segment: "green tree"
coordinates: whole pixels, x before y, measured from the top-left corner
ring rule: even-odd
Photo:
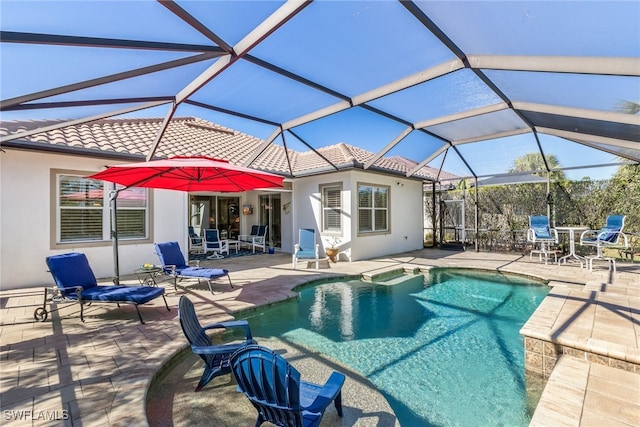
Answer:
[[[596,192],[595,197],[597,201],[595,204],[597,208],[594,213],[596,216],[593,220],[596,226],[602,226],[607,215],[612,214],[622,214],[627,215],[625,229],[631,231],[640,231],[640,165],[621,165],[616,172],[603,188]]]
[[[539,176],[546,177],[546,169],[543,157],[542,157],[541,153],[534,152],[532,153],[528,153],[515,159],[513,166],[509,171],[512,172],[531,172],[535,175]],[[547,163],[550,169],[556,169],[560,167],[559,161],[556,156],[552,154],[548,154],[546,157]],[[563,171],[551,171],[551,180],[566,180],[566,177]]]
[[[630,114],[634,115],[639,113],[640,111],[640,104],[636,102],[630,101],[622,101],[617,105],[617,110],[623,113]]]

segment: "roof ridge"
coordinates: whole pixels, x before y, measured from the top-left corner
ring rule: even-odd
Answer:
[[[41,134],[26,137],[25,144],[39,143],[46,147],[73,152],[90,152],[99,151],[116,155],[145,156],[148,151],[150,142],[156,137],[159,126],[164,122],[164,118],[105,118],[89,122],[77,124],[47,131]],[[241,165],[250,157],[253,150],[263,144],[264,140],[198,117],[172,117],[155,156],[166,157],[177,155],[213,155]],[[292,170],[300,172],[317,170],[331,165],[345,167],[354,166],[358,167],[372,159],[375,153],[363,148],[343,142],[302,151],[284,147],[271,143],[254,162],[254,167],[277,173],[289,173],[288,154]],[[376,169],[402,172],[413,168],[417,162],[402,156],[382,157],[375,162]],[[63,119],[51,120],[43,119],[3,122],[0,126],[0,135],[22,129],[36,127],[42,123],[61,123]],[[417,171],[416,176],[425,175],[430,177],[436,174],[432,167],[424,166]]]

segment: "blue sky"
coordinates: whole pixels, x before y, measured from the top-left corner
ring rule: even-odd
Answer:
[[[251,51],[252,55],[351,97],[453,59],[454,55],[395,1],[322,1],[313,3]],[[416,2],[422,9],[465,53],[487,55],[640,56],[640,2],[535,2],[525,1],[487,2],[477,1],[464,3]],[[203,44],[212,43],[155,1],[0,1],[0,21],[3,31],[16,31]],[[0,91],[3,100],[37,91],[187,57],[192,54],[152,51],[1,44]],[[241,59],[193,96],[195,100],[281,123],[336,103],[338,99],[271,72]],[[487,70],[487,74],[511,100],[615,113],[620,101],[640,102],[640,87],[637,77],[596,76]],[[494,104],[501,100],[469,70],[461,70],[369,103],[413,123]],[[315,148],[343,142],[377,152],[404,130],[404,125],[384,119],[359,107],[293,129]],[[282,4],[276,1],[177,2],[230,44],[234,45]],[[135,96],[174,95],[212,64],[213,60],[57,96],[46,100],[58,101]],[[475,174],[504,173],[516,157],[538,149],[531,133],[480,144],[461,144],[460,151],[473,158]],[[545,153],[556,155],[565,167],[611,163],[615,156],[544,135],[541,142]],[[175,116],[197,116],[264,139],[272,133],[274,127],[182,104]],[[439,140],[415,131],[389,153],[422,161],[442,144]],[[68,109],[1,113],[3,120],[31,118],[79,118],[123,107],[104,106]],[[566,171],[574,179],[607,177],[613,168]],[[168,107],[158,107],[131,115],[163,117]],[[462,175],[469,172],[449,155],[450,172]],[[288,134],[286,144],[295,149],[308,149]]]

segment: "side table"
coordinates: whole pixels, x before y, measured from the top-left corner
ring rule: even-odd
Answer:
[[[135,269],[134,273],[141,285],[152,286],[158,286],[157,282],[156,282],[155,278],[160,275],[164,270],[160,267],[155,266],[151,268],[146,268],[140,267]]]

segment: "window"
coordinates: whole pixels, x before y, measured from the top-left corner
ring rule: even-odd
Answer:
[[[57,174],[57,243],[90,242],[110,240],[110,213],[109,192],[111,184],[74,175]],[[130,188],[120,192],[117,199],[117,215],[118,235],[119,239],[148,239],[148,194],[146,188]]]
[[[342,223],[341,225],[342,216],[341,185],[332,185],[330,186],[325,186],[321,188],[322,206],[322,228],[323,232],[338,233],[342,232]]]
[[[389,187],[379,187],[368,185],[358,185],[358,229],[360,233],[377,232],[381,232],[388,231],[388,201]]]

